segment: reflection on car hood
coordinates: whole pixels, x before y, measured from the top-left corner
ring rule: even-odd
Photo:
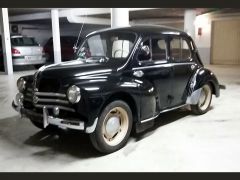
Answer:
[[[109,63],[92,63],[86,64],[79,60],[74,60],[72,61],[64,62],[41,67],[39,70],[42,76],[53,78],[63,78],[74,77],[90,75],[96,74],[107,73],[111,73],[113,69],[112,65]]]

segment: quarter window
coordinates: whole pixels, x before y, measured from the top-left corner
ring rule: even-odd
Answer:
[[[170,42],[171,56],[173,60],[177,61],[181,61],[190,60],[191,58],[191,52],[188,44],[187,41],[181,38],[173,38]]]

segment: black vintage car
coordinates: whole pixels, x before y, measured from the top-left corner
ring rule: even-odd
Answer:
[[[190,106],[193,113],[200,115],[206,113],[209,109],[213,94],[218,98],[220,94],[220,86],[214,74],[203,66],[196,47],[191,37],[184,32],[171,28],[159,26],[134,26],[114,29],[107,29],[91,33],[86,38],[82,44],[77,54],[76,60],[41,67],[34,75],[22,77],[18,79],[17,84],[19,91],[12,105],[17,110],[23,115],[27,116],[35,126],[43,129],[56,126],[62,128],[79,130],[90,135],[91,142],[98,151],[105,153],[110,153],[119,149],[125,145],[133,126],[139,129],[153,120],[162,113],[182,107],[186,106]]]

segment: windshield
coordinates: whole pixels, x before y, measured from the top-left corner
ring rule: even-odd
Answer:
[[[11,44],[14,46],[38,46],[38,44],[35,40],[34,38],[28,37],[17,37],[15,38],[11,38]]]
[[[104,62],[117,60],[118,61],[125,61],[131,52],[136,40],[136,36],[134,33],[124,32],[111,32],[107,31],[109,32],[104,32],[91,36],[87,39],[84,42],[80,48],[77,54],[77,59],[81,60],[86,63],[97,62]]]

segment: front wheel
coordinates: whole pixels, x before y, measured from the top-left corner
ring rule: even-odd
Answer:
[[[205,84],[202,88],[200,96],[197,104],[195,105],[191,105],[191,109],[194,114],[199,115],[205,114],[208,110],[209,110],[212,98],[212,90],[209,84]]]
[[[90,134],[90,139],[94,147],[99,151],[103,153],[111,153],[118,150],[124,146],[126,144],[132,128],[133,119],[132,117],[132,113],[130,107],[124,101],[118,100],[112,102],[105,107],[100,116],[95,130],[94,132]]]

